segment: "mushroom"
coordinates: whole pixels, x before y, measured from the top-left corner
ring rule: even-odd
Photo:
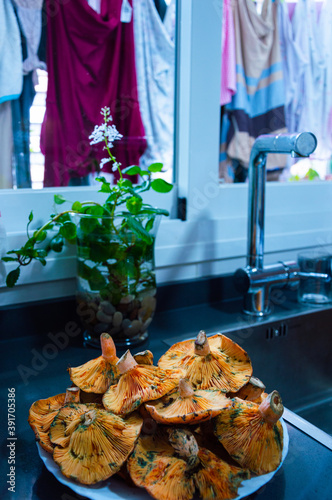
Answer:
[[[207,339],[205,331],[200,331],[195,341],[191,340],[186,341],[175,344],[159,359],[158,366],[163,369],[168,369],[181,368],[185,370],[185,375],[195,388],[200,389],[205,389],[216,388],[223,392],[238,391],[241,387],[247,383],[252,374],[252,367],[251,362],[246,352],[239,346],[228,338],[221,334],[215,335]]]
[[[176,387],[180,378],[184,373],[180,370],[163,370],[152,365],[138,365],[128,349],[125,354],[119,359],[117,365],[120,375],[118,383],[111,386],[103,396],[103,404],[105,408],[119,415],[125,415],[135,410],[144,402],[157,399],[163,396]]]
[[[260,405],[255,403],[234,398],[232,406],[218,415],[215,420],[215,435],[234,460],[242,466],[249,469],[257,474],[264,474],[275,470],[281,462],[283,446],[283,429],[279,420],[283,412],[283,407],[280,395],[277,391],[272,391],[263,401]]]
[[[232,398],[237,397],[243,400],[254,402],[259,404],[266,398],[267,394],[264,392],[266,388],[262,381],[255,377],[250,377],[248,383],[235,393],[228,393],[228,397]]]
[[[84,392],[102,394],[107,390],[109,386],[113,384],[117,381],[119,374],[116,365],[118,359],[116,355],[116,349],[112,337],[106,333],[102,333],[100,337],[102,355],[84,364],[77,367],[68,369],[72,382]]]
[[[192,424],[210,419],[219,414],[222,410],[232,403],[230,399],[226,397],[221,391],[213,389],[201,390],[194,390],[189,382],[182,377],[179,381],[179,388],[156,401],[144,405],[154,420],[160,423],[167,424]]]
[[[216,499],[221,500],[235,498],[239,484],[250,475],[239,467],[230,466],[206,449],[199,448],[193,434],[184,429],[169,428],[160,430],[153,436],[140,436],[136,446],[127,463],[128,470],[133,481],[138,487],[143,487],[155,498],[159,500],[188,500],[192,499],[197,488],[203,499]]]
[[[29,413],[28,422],[35,434],[37,440],[42,447],[44,449],[50,453],[53,453],[53,447],[49,437],[49,430],[52,423],[59,410],[66,404],[79,402],[79,393],[80,391],[78,387],[69,387],[65,393],[54,396],[34,402],[30,408]]]
[[[138,364],[149,365],[153,365],[153,354],[151,351],[147,350],[144,351],[139,353],[138,353],[133,356],[137,363]]]
[[[138,414],[133,414],[126,420],[94,405],[72,405],[61,408],[51,427],[50,437],[55,446],[53,454],[53,459],[59,466],[63,474],[70,479],[74,479],[84,484],[90,485],[106,479],[118,472],[132,451],[140,432],[143,420]]]

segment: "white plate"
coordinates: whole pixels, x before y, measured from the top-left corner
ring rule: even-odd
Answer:
[[[95,486],[83,486],[63,476],[59,468],[53,460],[51,455],[47,452],[37,443],[38,452],[46,467],[61,483],[69,487],[75,492],[92,500],[128,500],[129,497],[132,500],[151,500],[151,497],[144,489],[127,486],[123,480],[114,476],[107,480]],[[255,492],[264,485],[269,482],[282,465],[288,452],[289,442],[288,430],[284,421],[280,419],[283,429],[283,450],[281,463],[277,469],[270,473],[252,478],[244,481],[238,490],[237,500],[241,499]]]

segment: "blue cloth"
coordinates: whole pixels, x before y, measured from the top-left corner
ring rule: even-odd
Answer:
[[[10,100],[18,98],[21,94],[23,82],[22,55],[20,31],[15,13],[14,8],[10,0],[0,0],[0,103]]]
[[[17,99],[12,101],[12,117],[13,131],[14,153],[14,165],[16,172],[16,183],[18,188],[27,188],[31,187],[30,160],[30,110],[35,94],[32,78],[32,72],[24,76],[22,95]]]

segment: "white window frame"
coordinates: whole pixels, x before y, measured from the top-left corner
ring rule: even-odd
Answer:
[[[163,220],[159,229],[156,246],[157,283],[171,282],[232,273],[246,262],[248,184],[223,185],[218,182],[219,131],[220,123],[219,96],[220,98],[222,0],[179,0],[177,58],[178,62],[176,102],[176,188],[166,196],[147,193],[147,201],[170,210],[173,218]],[[266,193],[266,211],[265,264],[282,260],[294,260],[301,249],[322,247],[329,250],[332,246],[332,182],[310,182],[268,183]],[[74,251],[71,247],[60,254],[50,255],[45,269],[37,262],[23,269],[19,284],[13,289],[6,289],[4,282],[5,273],[14,268],[12,264],[0,263],[0,306],[56,297],[71,296],[75,293],[75,281],[76,267]],[[7,249],[16,247],[24,241],[26,221],[30,210],[34,209],[36,225],[44,221],[52,208],[54,193],[61,193],[70,201],[100,198],[95,187],[76,188],[49,188],[38,191],[26,190],[3,190],[0,195],[1,222],[5,225],[7,233]],[[177,196],[187,199],[187,220],[176,219]]]

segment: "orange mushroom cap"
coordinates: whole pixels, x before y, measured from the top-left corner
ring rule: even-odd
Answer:
[[[264,392],[266,388],[262,381],[256,377],[250,377],[250,378],[247,384],[243,386],[240,390],[235,393],[228,393],[228,397],[232,398],[237,397],[240,399],[253,402],[260,404],[266,397],[267,393]]]
[[[145,407],[151,415],[153,419],[160,423],[167,424],[192,424],[210,419],[218,415],[221,411],[232,403],[230,399],[226,397],[221,391],[215,389],[199,390],[194,390],[189,382],[182,378],[179,380],[179,387],[175,390],[156,401],[146,403]]]
[[[79,402],[79,388],[75,387],[67,388],[66,393],[64,393],[34,402],[30,408],[29,413],[28,422],[35,434],[36,439],[42,447],[44,449],[50,453],[53,453],[53,446],[49,437],[49,429],[54,419],[58,412],[65,404]]]
[[[157,399],[163,396],[177,386],[180,377],[184,374],[181,370],[163,370],[152,365],[138,365],[133,357],[128,350],[120,359],[117,365],[120,373],[120,377],[117,384],[111,386],[103,396],[103,403],[106,408],[116,414],[121,415],[125,415],[135,410],[144,402]]]
[[[116,365],[118,359],[116,355],[116,349],[112,337],[106,333],[102,333],[100,337],[102,353],[102,355],[80,366],[68,369],[72,382],[84,392],[102,394],[107,390],[109,386],[113,384],[117,381],[119,374]]]
[[[147,350],[143,351],[133,355],[134,359],[136,360],[137,364],[146,365],[153,365],[153,354],[150,350]]]
[[[134,483],[139,487],[143,487],[155,498],[159,500],[189,500],[193,498],[197,487],[203,499],[215,499],[222,500],[236,497],[239,484],[249,477],[248,471],[244,471],[238,467],[228,465],[208,450],[199,448],[193,434],[184,429],[169,428],[160,430],[153,436],[140,436],[135,448],[127,463],[128,470]]]
[[[64,475],[81,483],[90,485],[106,479],[119,471],[133,449],[140,432],[143,421],[139,414],[133,414],[126,420],[94,405],[73,405],[62,408],[52,424],[50,435],[52,442],[56,444],[53,454],[53,459],[59,466]]]
[[[283,446],[283,429],[279,420],[283,412],[283,405],[278,391],[274,391],[266,397],[260,405],[255,403],[234,398],[232,406],[218,415],[215,420],[215,435],[234,460],[242,466],[248,468],[257,474],[264,474],[275,470],[281,462]]]
[[[202,389],[216,388],[224,392],[237,391],[247,383],[252,374],[252,367],[251,362],[246,352],[237,344],[222,334],[217,334],[207,339],[205,332],[201,331],[195,340],[189,340],[175,344],[159,359],[158,366],[163,369],[171,369],[180,368],[185,370],[185,376],[192,384],[195,388]]]

